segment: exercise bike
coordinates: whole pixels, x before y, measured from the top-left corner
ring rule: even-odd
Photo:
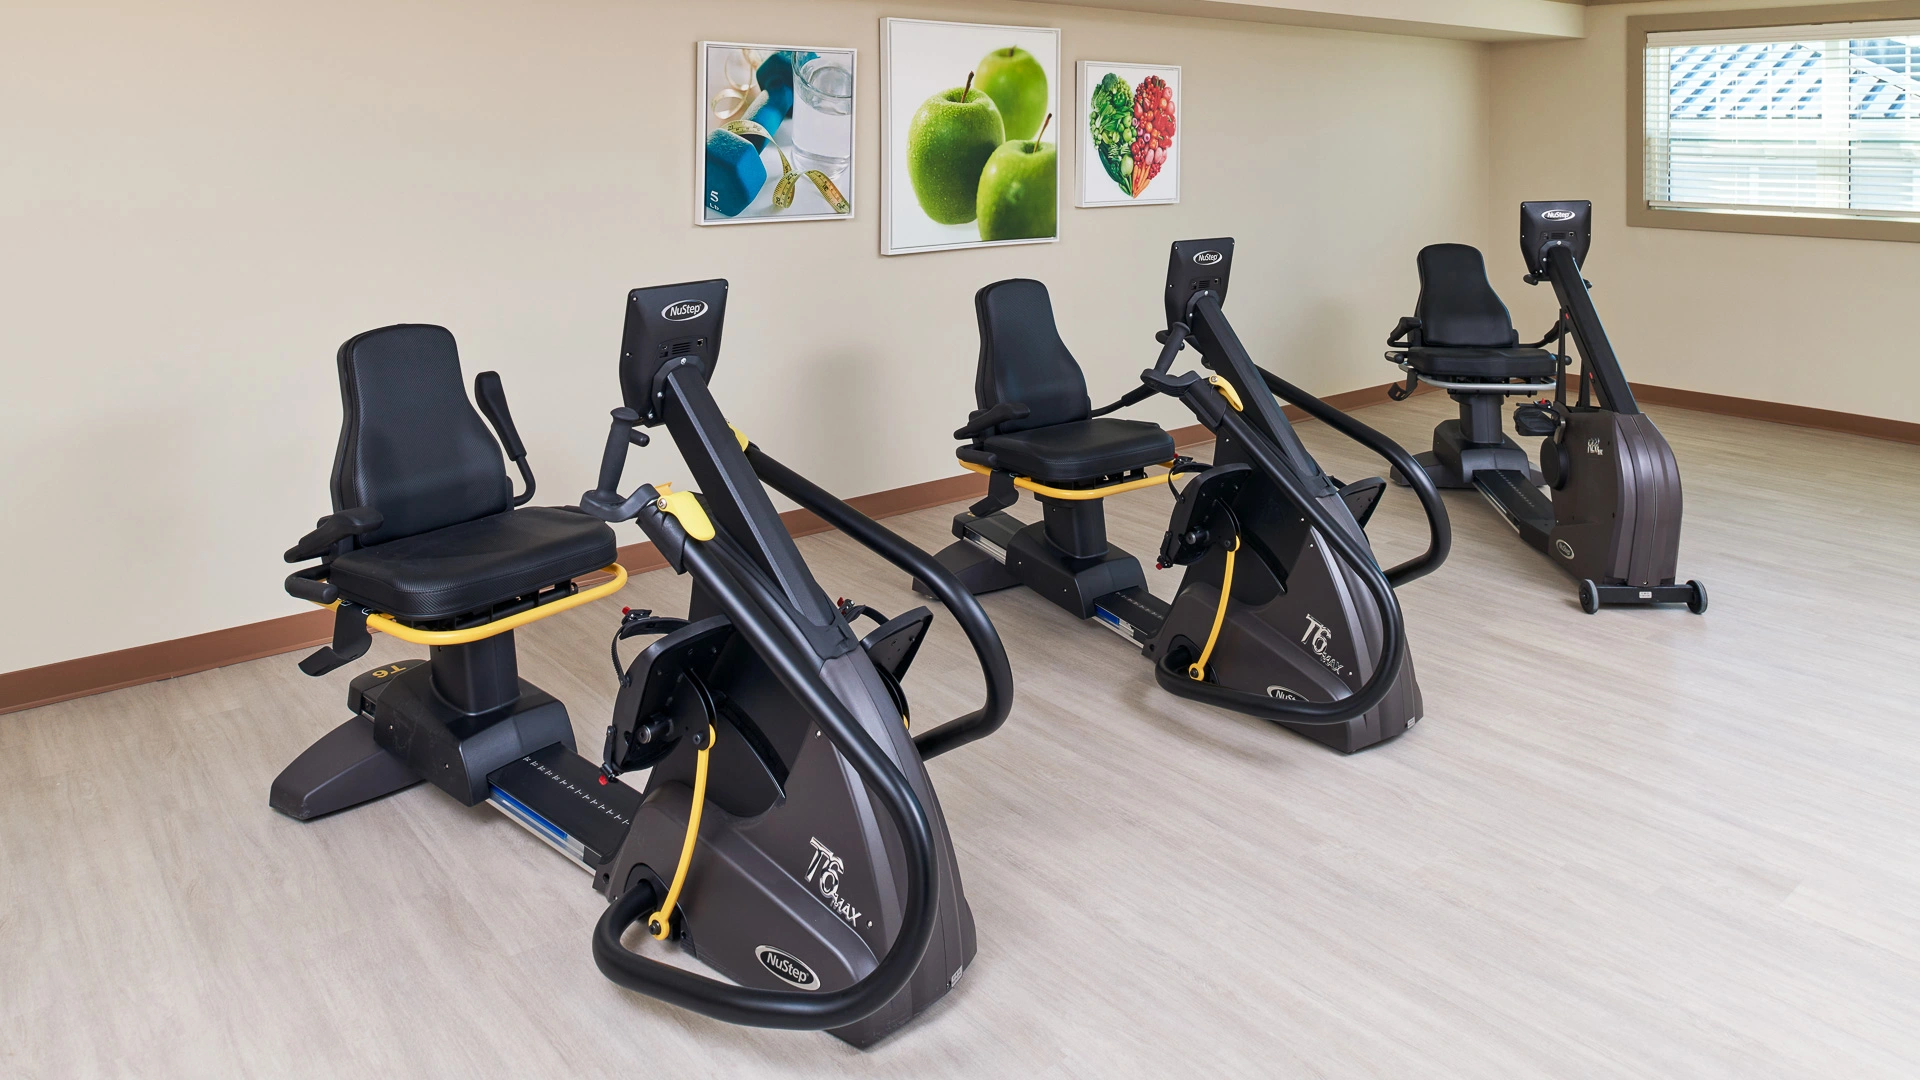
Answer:
[[[988,285],[975,296],[981,339],[975,410],[956,435],[961,466],[989,476],[988,496],[952,519],[955,542],[936,556],[973,594],[1026,585],[1079,618],[1097,620],[1152,661],[1157,682],[1171,693],[1271,720],[1343,752],[1352,752],[1401,734],[1424,714],[1394,587],[1431,572],[1445,560],[1450,535],[1444,507],[1432,486],[1416,487],[1430,527],[1426,552],[1385,572],[1377,565],[1363,529],[1386,485],[1379,477],[1343,485],[1320,470],[1276,402],[1276,394],[1394,463],[1412,469],[1412,458],[1391,440],[1253,363],[1222,310],[1230,282],[1232,239],[1176,242],[1170,252],[1161,353],[1139,387],[1108,406],[1093,410],[1080,368],[1058,334],[1045,285],[1021,278]],[[1107,541],[1101,500],[1115,494],[1169,484],[1183,476],[1157,564],[1187,567],[1171,605],[1150,593],[1137,558]],[[1157,393],[1178,397],[1216,437],[1216,461],[1207,466],[1176,455],[1172,438],[1156,424],[1106,416]],[[1190,341],[1211,373],[1170,374],[1173,360]],[[1043,520],[1029,525],[1008,514],[1023,490],[1039,499]]]
[[[1699,580],[1675,583],[1682,510],[1680,474],[1670,445],[1638,406],[1593,304],[1582,269],[1591,241],[1591,202],[1523,202],[1520,235],[1527,284],[1551,283],[1561,308],[1557,321],[1541,340],[1521,346],[1505,306],[1488,281],[1481,252],[1464,244],[1431,244],[1417,255],[1421,289],[1414,316],[1402,318],[1389,337],[1387,359],[1405,371],[1406,383],[1388,391],[1396,401],[1409,397],[1421,382],[1445,391],[1459,404],[1459,419],[1443,421],[1435,430],[1432,451],[1416,455],[1422,472],[1439,488],[1476,488],[1521,538],[1579,581],[1580,607],[1590,615],[1603,606],[1684,603],[1696,614],[1707,610],[1708,594]],[[1502,432],[1501,400],[1510,395],[1539,395],[1551,391],[1552,399],[1532,398],[1517,405],[1513,417],[1518,434],[1542,438],[1536,470],[1525,451]],[[1576,343],[1582,360],[1577,403],[1567,404],[1568,337]],[[1414,471],[1395,468],[1395,480],[1411,477]]]
[[[730,428],[707,386],[719,356],[727,284],[711,281],[631,292],[619,366],[626,407],[615,409],[597,484],[576,508],[527,507],[534,481],[496,374],[478,375],[474,394],[500,440],[497,445],[465,398],[453,336],[439,326],[391,326],[349,339],[337,356],[346,413],[332,480],[335,511],[286,555],[289,562],[321,561],[287,579],[291,595],[336,609],[333,641],[300,663],[313,676],[363,656],[373,629],[428,648],[431,658],[386,664],[352,680],[349,719],[306,750],[273,781],[271,807],[305,821],[429,780],[465,805],[488,803],[584,868],[610,904],[591,934],[596,965],[617,984],[726,1022],[826,1031],[864,1048],[896,1029],[948,992],[975,956],[975,931],[944,820],[922,760],[994,732],[1011,706],[1011,669],[997,635],[976,602],[929,555],[792,473]],[[761,484],[763,479],[872,550],[931,584],[967,634],[987,682],[982,709],[910,737],[903,681],[933,616],[923,607],[889,620],[855,604],[830,602],[812,577]],[[687,618],[627,612],[612,644],[620,688],[598,763],[579,754],[565,706],[516,674],[514,629],[613,593],[625,582],[609,523],[634,520],[675,571],[694,579]],[[618,489],[627,453],[664,424],[700,486],[700,493],[646,484],[624,497]],[[678,943],[730,984],[638,954],[621,937],[638,922],[656,939]],[[654,638],[628,666],[618,663],[621,640]],[[513,498],[499,447],[519,468],[525,491]],[[881,624],[861,638],[850,623],[863,616]],[[579,579],[604,569],[612,579],[586,588]],[[650,769],[639,791],[622,776]]]

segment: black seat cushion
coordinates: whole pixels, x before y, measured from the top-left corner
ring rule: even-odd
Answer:
[[[1416,347],[1407,349],[1407,361],[1419,374],[1441,379],[1482,378],[1501,380],[1513,378],[1537,379],[1553,377],[1559,371],[1556,356],[1544,350],[1521,348],[1481,348]]]
[[[404,619],[435,620],[485,609],[607,566],[617,558],[615,534],[607,524],[574,510],[551,507],[525,507],[343,553],[331,562],[329,579],[346,600]]]
[[[1483,349],[1511,349],[1519,343],[1509,312],[1488,280],[1483,257],[1477,249],[1463,244],[1435,244],[1422,249],[1416,258],[1421,287],[1414,315],[1421,321],[1420,340],[1423,345]]]
[[[1000,423],[995,430],[1000,434],[1089,419],[1091,404],[1085,380],[1079,365],[1058,334],[1046,285],[1032,279],[1008,279],[985,286],[975,296],[981,347],[976,374],[976,406],[983,411],[1003,403],[1023,404],[1031,410],[1027,417]]]
[[[383,514],[383,526],[359,539],[360,545],[374,545],[506,511],[512,501],[501,448],[467,399],[454,338],[448,330],[434,325],[404,324],[364,332],[344,342],[337,355],[343,401],[343,422],[332,479],[334,511],[370,506]]]
[[[1042,483],[1059,485],[1081,483],[1171,460],[1176,454],[1173,438],[1164,430],[1151,422],[1106,418],[1099,418],[986,437],[981,441],[979,451],[962,450],[962,457],[1021,475]]]

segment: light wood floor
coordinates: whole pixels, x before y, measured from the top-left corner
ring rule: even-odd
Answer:
[[[268,811],[268,782],[286,761],[341,718],[348,671],[310,681],[285,656],[0,718],[0,1076],[811,1077],[1912,1077],[1920,1074],[1920,563],[1920,448],[1658,408],[1687,483],[1681,571],[1711,586],[1712,609],[1578,611],[1572,585],[1470,493],[1450,494],[1456,553],[1443,571],[1401,592],[1429,715],[1406,737],[1347,759],[1265,723],[1167,696],[1114,636],[1016,592],[986,600],[1013,656],[1019,697],[1001,734],[932,762],[980,931],[980,957],[953,995],[910,1028],[863,1055],[824,1035],[731,1028],[618,990],[596,973],[587,942],[601,903],[583,875],[492,810],[462,808],[428,786],[310,825]],[[582,746],[597,746],[614,687],[606,646],[618,606],[601,603],[520,632],[523,674],[569,703]],[[979,685],[962,638],[942,616],[907,685],[922,723],[974,707]],[[837,535],[801,541],[823,585],[894,613],[915,603],[897,574]],[[1111,505],[1113,538],[1136,553],[1155,550],[1169,497],[1148,491]],[[1405,557],[1425,536],[1411,495],[1393,491],[1372,529],[1383,563]],[[1362,414],[1416,450],[1449,403],[1434,395]],[[1371,459],[1315,424],[1305,437],[1330,472],[1348,479],[1380,471]],[[677,610],[687,586],[664,571],[634,580],[622,602]],[[893,520],[923,546],[944,544],[950,507]],[[366,666],[410,653],[379,637]]]

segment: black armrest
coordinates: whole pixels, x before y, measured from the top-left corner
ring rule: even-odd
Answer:
[[[1416,317],[1401,317],[1386,343],[1390,348],[1411,347],[1418,347],[1420,343],[1417,334],[1424,324]]]
[[[329,515],[319,520],[314,529],[284,554],[284,560],[289,563],[300,562],[330,554],[338,543],[351,537],[364,535],[379,528],[385,522],[381,513],[370,507],[358,507]]]
[[[514,506],[524,505],[534,495],[535,479],[526,460],[527,452],[512,420],[505,396],[502,382],[497,372],[487,371],[475,375],[474,394],[481,411],[497,434],[509,459],[515,463],[521,475],[524,489],[521,495],[512,500]]]
[[[973,439],[988,433],[999,424],[1010,421],[1024,419],[1031,415],[1031,409],[1024,404],[1003,402],[983,411],[977,410],[971,413],[968,424],[954,432],[955,439]]]

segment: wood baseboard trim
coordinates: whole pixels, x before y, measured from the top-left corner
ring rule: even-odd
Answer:
[[[1637,383],[1631,386],[1638,400],[1647,404],[1663,405],[1696,411],[1869,437],[1909,444],[1920,444],[1920,423],[1904,421],[1782,403]]]
[[[0,713],[6,713],[175,677],[324,644],[331,639],[332,613],[318,609],[303,613],[41,666],[0,674]]]
[[[324,611],[316,611],[0,674],[0,715],[316,646],[330,639],[332,617]],[[1920,445],[1920,424],[1672,388],[1634,384],[1635,393],[1647,403],[1878,438]],[[968,473],[852,498],[848,503],[875,520],[984,495],[987,478]],[[666,566],[652,544],[643,542],[620,547],[620,562],[634,575]],[[1389,383],[1328,396],[1325,400],[1337,409],[1350,410],[1383,402]],[[807,510],[791,510],[781,517],[795,537],[826,531],[830,526]],[[1212,434],[1197,424],[1170,430],[1179,448],[1209,442]],[[1305,415],[1290,405],[1284,409],[1290,419],[1300,421]]]

